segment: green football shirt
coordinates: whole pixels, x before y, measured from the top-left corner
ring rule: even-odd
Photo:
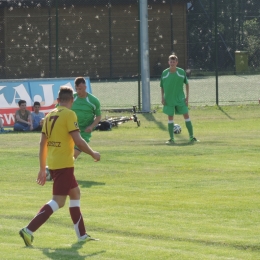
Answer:
[[[88,94],[86,98],[79,98],[76,92],[74,95],[74,101],[71,109],[76,113],[78,119],[78,123],[80,131],[80,132],[84,132],[87,126],[91,125],[93,122],[95,117],[101,115],[100,104],[99,100],[93,95],[89,93]]]
[[[188,84],[188,80],[186,74],[184,70],[178,67],[177,67],[175,73],[171,73],[169,68],[163,71],[161,76],[160,87],[163,88],[164,92],[165,105],[170,106],[182,105],[185,98],[185,96],[183,88],[184,84]]]

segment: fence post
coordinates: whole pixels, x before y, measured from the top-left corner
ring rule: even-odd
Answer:
[[[150,112],[150,72],[149,55],[149,51],[148,24],[148,9],[147,0],[141,0],[143,1],[139,1],[140,15],[140,34],[141,56],[141,67],[142,89],[142,112]]]
[[[110,78],[114,77],[113,76],[113,59],[112,61],[113,56],[112,51],[112,34],[111,23],[112,25],[111,20],[111,1],[109,1],[108,6],[108,14],[109,18],[108,16],[109,22],[109,45],[110,61]]]
[[[58,0],[56,0],[56,77],[60,76],[59,75],[59,41],[58,43],[59,37],[59,33],[58,26],[59,28],[58,20],[59,16],[58,18]]]
[[[139,0],[138,13],[138,35],[139,39],[138,44],[138,109],[140,112],[141,108],[141,83],[140,85],[141,79],[141,52],[140,43],[141,45],[140,38],[141,33],[140,24],[140,1],[142,0]]]
[[[218,8],[217,1],[219,0],[215,0],[215,64],[216,80],[216,105],[220,104],[219,103],[218,96],[218,47],[219,49],[218,42]]]
[[[52,20],[51,13],[51,9],[52,7],[50,2],[49,1],[48,8],[48,27],[49,41],[48,45],[49,57],[49,78],[53,77],[52,76],[52,41],[51,26]]]

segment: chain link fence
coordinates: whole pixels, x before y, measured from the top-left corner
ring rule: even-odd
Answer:
[[[260,79],[260,34],[259,30],[260,22],[260,2],[256,0],[237,0],[227,1],[221,0],[217,1],[205,0],[199,0],[197,1],[191,1],[188,7],[188,54],[189,58],[188,63],[188,68],[191,72],[191,81],[195,87],[196,92],[192,94],[194,103],[200,103],[204,102],[208,104],[258,103],[260,95],[260,86],[258,83]],[[207,94],[200,96],[200,90]]]
[[[140,53],[139,0],[133,0],[21,0],[0,1],[0,78],[5,79],[38,78],[70,77],[85,76],[90,77],[93,94],[99,98],[104,109],[111,108],[127,108],[137,104],[141,108],[140,63]],[[175,51],[179,58],[179,66],[187,70],[190,81],[190,105],[206,105],[244,103],[257,103],[260,96],[260,39],[259,35],[260,17],[260,2],[256,0],[198,0],[194,1],[176,0],[148,0],[149,42],[151,101],[152,107],[160,106],[160,91],[159,86],[160,74],[168,65],[168,56]]]

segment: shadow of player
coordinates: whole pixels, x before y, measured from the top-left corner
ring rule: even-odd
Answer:
[[[72,260],[70,259],[77,260],[83,260],[92,257],[102,254],[106,252],[105,250],[98,251],[93,253],[85,254],[79,254],[79,252],[78,252],[82,247],[82,246],[86,244],[86,243],[76,243],[72,245],[70,246],[72,247],[64,248],[58,248],[54,249],[46,248],[36,248],[42,250],[43,254],[45,255],[47,259],[60,260],[67,260],[65,259]],[[87,245],[88,244],[93,242],[87,242]]]

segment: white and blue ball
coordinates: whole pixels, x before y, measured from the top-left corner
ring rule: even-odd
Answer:
[[[51,181],[52,179],[48,166],[47,165],[45,169],[46,175],[46,179],[47,181]]]
[[[177,124],[174,124],[174,131],[173,129],[175,135],[176,134],[180,134],[182,129],[181,130],[181,126]]]

